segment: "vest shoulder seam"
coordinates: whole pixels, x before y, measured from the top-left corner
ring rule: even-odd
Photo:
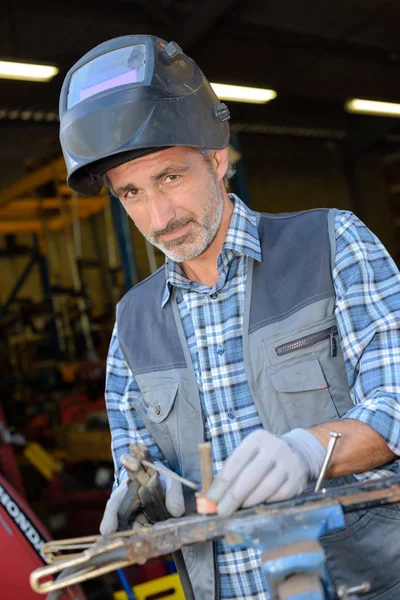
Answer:
[[[261,212],[263,213],[259,213],[260,218],[274,220],[279,220],[292,219],[298,217],[302,215],[311,213],[316,212],[326,213],[334,209],[326,208],[313,208],[315,209],[310,209],[302,211],[298,211],[289,213],[280,213],[276,214]]]
[[[287,311],[283,313],[264,319],[258,321],[252,324],[249,328],[249,334],[253,333],[261,328],[280,321],[283,321],[306,306],[310,305],[324,299],[329,298],[335,298],[334,294],[330,290],[307,298]]]
[[[134,286],[121,298],[120,302],[132,294],[140,287],[146,284],[151,280],[156,277],[158,277],[161,273],[161,272],[165,271],[165,265],[163,265],[160,267],[153,273],[149,276],[143,280],[139,282]]]

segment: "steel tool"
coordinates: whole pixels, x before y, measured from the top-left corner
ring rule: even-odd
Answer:
[[[141,462],[143,466],[144,466],[160,473],[162,473],[178,481],[184,485],[191,488],[191,489],[198,490],[199,488],[198,484],[195,483],[179,475],[165,467],[161,466],[163,465],[156,464],[146,460],[142,460]]]
[[[335,446],[338,440],[342,435],[341,433],[330,431],[330,439],[327,448],[326,454],[319,476],[318,476],[314,490],[316,492],[320,491],[321,486],[322,482],[326,475],[328,471]]]
[[[158,523],[151,527],[120,532],[107,537],[95,536],[50,542],[44,545],[45,558],[50,564],[33,572],[30,579],[32,588],[42,594],[86,580],[132,564],[142,564],[151,558],[164,556],[184,546],[224,538],[231,544],[257,547],[263,551],[264,568],[273,599],[332,600],[337,598],[337,591],[332,589],[325,568],[324,552],[318,541],[319,537],[337,528],[344,528],[344,513],[400,501],[400,475],[389,478],[348,485],[302,496],[285,501],[238,511],[230,517],[195,515]],[[55,554],[68,548],[74,550],[86,547],[81,553],[59,557]],[[48,581],[48,577],[62,574],[58,581]],[[291,579],[293,593],[287,589],[287,578]],[[365,591],[366,582],[360,582],[359,591]],[[357,593],[354,589],[346,592],[348,596]],[[298,595],[298,589],[306,590],[303,595]]]
[[[201,491],[196,493],[196,507],[198,514],[206,515],[209,514],[215,514],[217,510],[217,505],[209,500],[206,495],[214,479],[214,475],[212,457],[212,447],[210,442],[206,442],[198,445],[202,486]]]

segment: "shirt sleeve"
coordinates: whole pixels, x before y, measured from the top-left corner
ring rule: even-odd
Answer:
[[[165,462],[164,456],[145,426],[139,414],[134,407],[141,393],[134,377],[123,356],[119,343],[117,333],[117,326],[115,325],[108,353],[105,397],[112,442],[112,453],[115,471],[115,479],[114,488],[129,476],[120,461],[122,455],[129,452],[129,445],[133,443],[141,443],[147,446],[153,459]]]
[[[336,296],[336,313],[338,328],[344,355],[349,387],[354,406],[343,418],[354,418],[367,424],[377,431],[385,440],[392,451],[400,457],[400,274],[394,262],[385,248],[376,236],[352,213],[338,210],[335,218],[336,240],[336,253],[333,277]]]

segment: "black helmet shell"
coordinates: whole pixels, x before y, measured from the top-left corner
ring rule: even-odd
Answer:
[[[98,194],[103,184],[100,165],[106,168],[108,157],[113,157],[114,165],[118,154],[122,156],[120,163],[132,159],[132,151],[180,146],[211,149],[220,149],[227,146],[229,139],[229,110],[217,97],[210,84],[194,61],[185,55],[176,43],[145,35],[133,35],[116,38],[101,44],[86,54],[70,69],[63,83],[60,99],[60,139],[68,174],[67,181],[70,187],[79,193],[90,195]]]

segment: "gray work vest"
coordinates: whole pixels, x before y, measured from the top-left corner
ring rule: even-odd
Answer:
[[[263,427],[278,436],[296,427],[304,428],[341,418],[352,406],[343,356],[337,333],[332,272],[335,256],[334,210],[318,209],[304,212],[279,215],[258,214],[262,263],[249,258],[243,331],[243,353],[247,378]],[[141,398],[125,398],[123,408],[127,421],[136,409],[173,470],[194,481],[200,481],[197,445],[203,441],[203,418],[196,379],[173,290],[169,301],[161,308],[166,279],[164,266],[127,293],[117,307],[117,322],[120,347],[141,391]],[[379,600],[393,600],[400,596],[400,510],[397,506],[347,515],[347,530],[323,537],[330,575],[336,584],[356,585],[367,579],[372,583],[373,593],[362,597],[368,600],[388,590]],[[212,544],[202,544],[183,550],[196,599],[211,600],[215,597],[215,577]],[[326,483],[330,485],[343,483],[343,478]]]

